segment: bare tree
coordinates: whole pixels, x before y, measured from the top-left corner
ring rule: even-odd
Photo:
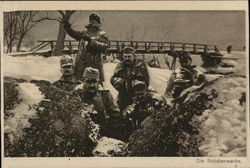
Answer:
[[[35,16],[38,12],[30,11],[20,11],[22,12],[17,12],[17,19],[18,35],[17,49],[17,52],[19,52],[22,42],[24,38],[27,34],[38,22],[39,21],[35,22],[33,20]]]
[[[39,18],[39,19],[32,21],[35,22],[39,22],[45,20],[58,21],[59,25],[59,29],[56,43],[54,49],[53,47],[52,55],[62,55],[62,51],[64,47],[64,43],[66,35],[66,32],[64,30],[62,20],[66,21],[70,21],[69,20],[72,15],[72,14],[76,12],[75,10],[68,10],[64,11],[58,10],[58,11],[61,16],[60,18],[51,18],[47,12],[46,15]]]
[[[17,22],[17,12],[7,12],[9,13],[4,13],[4,42],[6,43],[7,49],[6,51],[7,53],[12,52],[12,49],[14,45],[16,40],[17,40],[18,29]]]
[[[62,51],[64,47],[64,43],[66,35],[66,31],[65,33],[62,22],[59,22],[59,30],[57,38],[56,44],[53,50],[52,55],[61,55],[62,53]],[[58,12],[60,13],[62,17],[61,19],[67,21],[68,21],[73,13],[75,13],[75,11],[70,10],[69,12],[68,10],[64,12],[59,10]]]

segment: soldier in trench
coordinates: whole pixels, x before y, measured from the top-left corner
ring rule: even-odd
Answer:
[[[100,18],[98,14],[92,13],[89,17],[89,24],[85,26],[86,30],[81,32],[73,30],[71,27],[71,24],[67,21],[63,20],[64,26],[64,28],[68,35],[80,42],[79,43],[78,51],[75,63],[75,77],[80,80],[82,79],[83,72],[86,67],[92,67],[98,69],[100,73],[100,77],[99,82],[101,85],[103,81],[104,83],[103,61],[103,55],[106,51],[108,47],[108,38],[107,33],[102,30],[101,27],[102,23]]]
[[[62,75],[60,79],[53,83],[56,87],[69,92],[73,90],[77,85],[81,84],[81,82],[74,77],[73,59],[69,56],[63,56],[60,60],[61,71]]]
[[[192,63],[192,59],[189,52],[183,52],[178,56],[181,67],[176,69],[171,75],[164,95],[165,99],[169,101],[167,102],[171,102],[168,100],[178,100],[179,96],[181,95],[182,91],[190,87],[195,86],[199,86],[207,82],[206,78],[202,72],[197,69],[195,65],[191,65]]]
[[[102,136],[113,137],[111,138],[122,139],[123,137],[124,124],[123,126],[124,119],[121,114],[118,106],[114,100],[109,90],[103,88],[99,83],[100,76],[99,70],[91,67],[87,67],[84,71],[83,76],[83,82],[82,87],[78,87],[71,93],[78,95],[83,103],[90,104],[88,105],[93,105],[94,110],[96,110],[98,114],[92,114],[91,118],[96,124],[100,125],[100,133]]]
[[[126,122],[125,138],[127,141],[129,137],[133,130],[137,129],[141,127],[141,122],[145,119],[150,115],[151,115],[153,111],[161,108],[163,101],[162,97],[158,95],[154,90],[149,89],[149,75],[147,66],[145,62],[137,59],[134,48],[128,47],[123,50],[122,56],[124,60],[118,64],[110,80],[113,86],[118,92],[118,100],[117,102],[122,113],[128,122]]]

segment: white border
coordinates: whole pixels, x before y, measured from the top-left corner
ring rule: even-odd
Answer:
[[[3,11],[24,10],[67,10],[124,10],[247,10],[248,5],[248,1],[132,1],[89,1],[85,2],[79,1],[27,1],[20,2],[16,1],[4,1],[2,5],[3,5]]]
[[[248,1],[171,1],[96,1],[90,1],[86,2],[74,1],[69,2],[65,1],[46,1],[48,2],[40,1],[25,1],[21,2],[15,1],[1,2],[1,20],[0,24],[2,33],[2,11],[27,10],[78,10],[153,10],[151,11],[158,10],[245,10],[246,14],[246,47],[247,59],[249,56],[249,42],[248,11]],[[231,164],[196,164],[196,157],[157,157],[137,158],[139,157],[121,158],[3,158],[3,163],[4,167],[24,167],[22,168],[31,167],[47,167],[51,168],[64,167],[111,167],[191,167],[189,168],[196,167],[242,167],[246,168],[250,167],[249,148],[249,144],[247,144],[247,157],[238,158],[243,162],[237,165]],[[247,128],[248,142],[249,138],[249,113],[247,113]],[[249,60],[245,60],[247,61],[246,71],[249,72]],[[238,159],[235,157],[224,157],[220,159]],[[202,159],[206,160],[206,158],[216,159],[218,157],[202,157]],[[3,41],[1,38],[1,47],[3,50]],[[249,103],[247,103],[247,112],[249,111]],[[249,75],[247,72],[247,82],[249,79]],[[249,102],[249,99],[247,95],[247,102]],[[1,123],[3,129],[3,121]],[[0,100],[3,104],[3,99]],[[2,135],[3,137],[3,131],[1,131]],[[2,79],[0,83],[3,83]],[[248,91],[249,89],[249,83],[248,85]],[[1,115],[1,116],[3,120],[3,115]]]

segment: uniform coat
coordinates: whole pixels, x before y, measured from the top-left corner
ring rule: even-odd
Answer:
[[[103,31],[99,28],[93,31],[92,30],[82,31],[83,32],[76,31],[72,29],[70,24],[69,23],[64,25],[64,28],[68,35],[80,42],[79,43],[77,56],[75,62],[75,77],[78,79],[82,79],[83,72],[86,67],[92,67],[98,69],[100,73],[100,81],[102,82],[104,81],[103,62],[102,53],[103,55],[106,51],[108,47],[108,38],[106,32]],[[91,42],[88,42],[83,39],[83,35],[84,37],[85,35],[89,36],[91,38]]]
[[[62,77],[57,81],[52,84],[56,86],[56,87],[69,92],[73,90],[77,85],[81,84],[81,83],[80,81],[75,79],[75,78],[70,79],[72,80],[66,80]]]
[[[196,69],[195,66],[190,66],[189,68],[185,68],[181,67],[177,69],[172,73],[168,82],[167,88],[166,88],[165,92],[165,96],[166,98],[170,97],[172,98],[176,98],[180,95],[183,90],[189,87],[192,87],[193,85],[198,86],[206,82],[207,82],[206,78],[203,73]],[[176,89],[176,91],[173,90],[175,89],[174,80],[180,77],[184,79],[189,80],[191,81],[189,83],[184,85],[184,83],[182,88]]]
[[[100,86],[98,90],[95,95],[91,95],[82,89],[77,89],[73,91],[73,94],[77,94],[80,98],[82,102],[91,105],[93,105],[93,109],[98,112],[96,113],[98,114],[93,114],[91,117],[93,121],[97,124],[101,126],[100,131],[101,136],[106,136],[119,139],[122,139],[123,133],[123,127],[122,125],[123,119],[118,106],[116,102],[114,100],[109,90],[106,90],[101,87]]]
[[[123,62],[119,63],[115,69],[114,73],[111,78],[110,81],[114,88],[119,92],[118,95],[118,100],[117,102],[121,111],[126,107],[133,102],[132,97],[133,99],[133,91],[131,87],[131,83],[133,80],[137,80],[142,81],[146,83],[147,87],[149,86],[149,76],[148,69],[145,63],[146,62],[140,61],[135,62],[132,66],[128,66]]]

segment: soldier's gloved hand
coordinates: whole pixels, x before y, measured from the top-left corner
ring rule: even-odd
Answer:
[[[85,33],[82,33],[82,37],[84,40],[89,42],[90,43],[91,42],[91,38],[89,37],[90,36]]]

